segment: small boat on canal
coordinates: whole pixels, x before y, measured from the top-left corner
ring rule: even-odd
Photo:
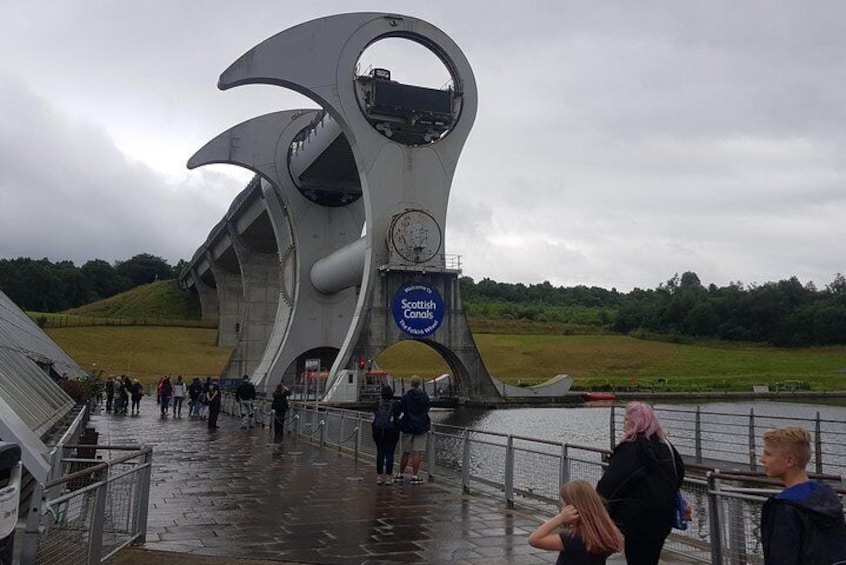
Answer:
[[[609,392],[584,392],[580,394],[582,398],[585,402],[604,401],[614,401],[616,398],[616,394]]]

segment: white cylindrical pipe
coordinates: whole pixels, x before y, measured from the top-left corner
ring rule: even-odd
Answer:
[[[361,284],[364,271],[366,246],[364,237],[333,252],[327,256],[314,263],[310,272],[310,278],[313,286],[320,292],[324,294],[332,294],[351,287]]]

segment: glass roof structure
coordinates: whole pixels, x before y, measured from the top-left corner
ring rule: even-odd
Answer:
[[[48,449],[41,440],[76,404],[59,386],[55,380],[65,375],[69,378],[78,378],[86,374],[52,339],[0,290],[0,440],[17,443],[21,446],[24,465],[37,480],[45,467]]]

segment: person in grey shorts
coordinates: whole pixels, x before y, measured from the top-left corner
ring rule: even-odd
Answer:
[[[419,376],[414,375],[410,381],[410,389],[405,393],[400,401],[401,416],[399,422],[399,426],[401,433],[401,445],[402,453],[399,472],[394,478],[395,482],[404,480],[404,474],[410,459],[412,467],[412,476],[409,484],[420,484],[424,482],[419,477],[419,469],[423,453],[427,446],[427,435],[431,425],[429,414],[430,402],[427,394],[422,388],[422,382]]]

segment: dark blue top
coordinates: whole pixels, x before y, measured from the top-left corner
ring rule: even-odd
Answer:
[[[563,544],[564,550],[560,552],[556,565],[605,565],[607,556],[588,553],[583,540],[579,537],[568,532],[564,531],[559,534]]]
[[[431,424],[428,414],[430,405],[429,397],[426,392],[420,389],[411,389],[404,394],[400,402],[400,410],[402,415],[400,419],[400,432],[417,435],[425,433],[429,431]]]
[[[761,519],[761,535],[766,565],[802,565],[835,563],[846,560],[846,525],[841,501],[832,488],[816,481],[806,481],[784,490],[778,495],[767,500],[763,507]]]

